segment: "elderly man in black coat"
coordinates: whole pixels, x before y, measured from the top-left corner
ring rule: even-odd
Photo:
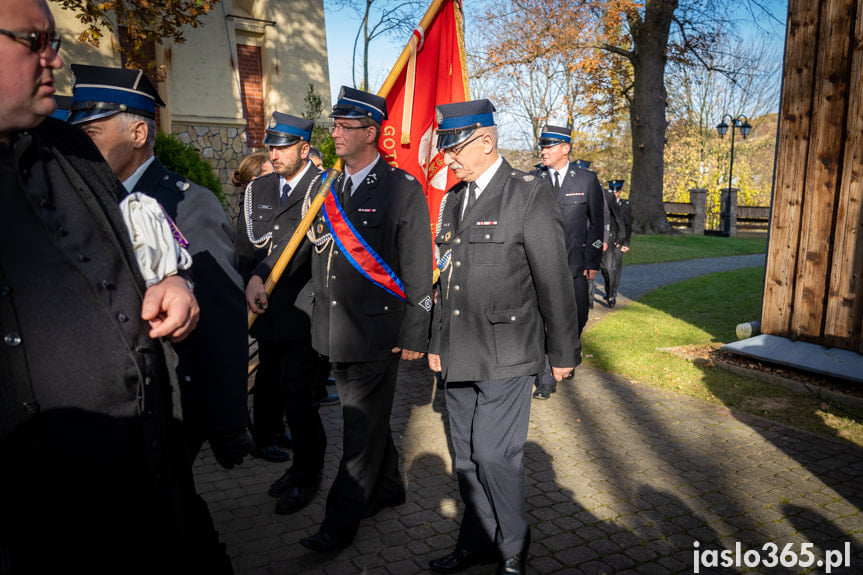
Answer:
[[[524,513],[524,472],[522,459],[528,428],[533,379],[543,370],[547,353],[555,381],[571,373],[580,362],[580,347],[575,320],[575,306],[560,213],[546,181],[513,169],[498,153],[493,104],[485,100],[438,106],[438,148],[443,150],[445,163],[461,181],[446,194],[435,238],[441,279],[429,346],[429,366],[443,378],[460,492],[466,506],[454,553],[429,563],[433,570],[446,573],[461,571],[478,562],[499,561],[498,573],[524,574],[531,532]]]
[[[172,274],[146,290],[118,205],[126,193],[90,140],[76,129],[48,116],[55,110],[53,72],[62,66],[53,18],[44,0],[0,0],[0,273],[0,462],[0,571],[7,573],[231,573],[231,565],[216,537],[204,502],[195,494],[191,468],[184,449],[175,376],[169,366],[170,344],[158,338],[182,339],[194,327],[197,305],[183,278]]]
[[[80,127],[94,142],[128,192],[141,192],[156,199],[188,239],[196,296],[203,311],[196,333],[175,348],[180,360],[176,371],[180,380],[184,420],[190,457],[194,458],[205,439],[209,439],[217,460],[228,469],[240,463],[250,447],[247,431],[246,389],[248,354],[245,301],[233,245],[234,231],[219,201],[211,191],[167,170],[153,152],[155,137],[155,108],[163,104],[153,85],[141,71],[73,64],[74,83],[71,108],[67,122]]]

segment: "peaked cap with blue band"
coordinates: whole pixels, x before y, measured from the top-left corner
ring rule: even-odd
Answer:
[[[55,95],[54,98],[57,105],[56,111],[50,116],[65,122],[69,115],[72,97],[67,95]]]
[[[346,86],[342,86],[336,103],[333,108],[329,118],[370,118],[380,125],[387,117],[387,105],[385,99],[377,95]]]
[[[437,130],[437,148],[442,151],[464,142],[480,127],[495,126],[494,116],[495,108],[488,99],[438,105],[436,109]]]
[[[567,127],[563,127],[550,125],[546,125],[541,132],[539,140],[539,148],[552,146],[563,143],[567,144],[571,144],[571,129]]]
[[[274,111],[266,132],[263,142],[264,145],[278,147],[291,145],[300,141],[310,142],[311,137],[314,126],[314,121]]]
[[[580,168],[589,169],[592,162],[587,160],[581,159],[576,159],[575,162],[576,166]]]
[[[609,189],[613,191],[613,192],[617,192],[621,190],[624,184],[624,180],[620,179],[610,180],[609,179],[608,184]]]
[[[72,125],[110,116],[122,112],[126,112],[154,119],[156,107],[165,105],[152,83],[142,71],[118,68],[72,64],[71,68],[73,76],[73,92],[68,121]]]

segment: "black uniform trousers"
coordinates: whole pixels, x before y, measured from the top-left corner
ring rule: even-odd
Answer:
[[[465,503],[465,511],[462,519],[456,548],[469,550],[475,553],[488,554],[492,541],[501,559],[509,558],[524,550],[529,540],[529,525],[525,517],[525,488],[523,453],[528,431],[532,388],[535,376],[523,376],[508,379],[470,382],[447,382],[445,395],[455,456],[455,465],[461,498]]]
[[[292,484],[306,487],[314,484],[323,467],[327,441],[316,400],[314,381],[317,374],[319,357],[312,347],[310,339],[277,341],[258,339],[260,362],[253,399],[256,423],[279,421],[283,411],[293,440]],[[265,429],[258,428],[258,432],[264,433]],[[263,384],[259,389],[258,382]]]
[[[580,340],[583,329],[588,321],[589,307],[589,301],[592,296],[589,292],[589,283],[582,271],[573,277],[573,285],[575,297],[578,326],[578,335]]]
[[[390,422],[400,356],[394,354],[392,359],[365,362],[333,363],[333,372],[342,407],[344,425],[343,440],[343,452],[338,471],[327,498],[326,513],[321,530],[341,541],[351,541],[355,536],[361,520],[369,510],[374,508],[376,500],[387,502],[402,500],[405,496],[404,483],[398,468],[398,454],[391,433]]]
[[[608,250],[603,254],[601,267],[601,271],[604,281],[606,298],[616,297],[620,281],[622,269],[623,253],[620,246],[610,246]]]

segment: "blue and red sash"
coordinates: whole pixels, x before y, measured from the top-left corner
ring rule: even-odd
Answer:
[[[405,300],[404,287],[401,280],[379,255],[367,244],[348,219],[337,197],[333,184],[324,204],[324,217],[335,242],[346,258],[354,268],[373,283],[400,299]]]

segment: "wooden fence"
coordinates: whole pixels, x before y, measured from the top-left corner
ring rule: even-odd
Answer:
[[[737,190],[732,188],[722,191],[722,205],[720,217],[720,227],[717,231],[727,236],[736,237],[767,237],[770,208],[758,206],[737,206]],[[707,232],[706,205],[706,189],[692,188],[690,192],[690,202],[664,202],[664,208],[668,219],[672,226],[681,232],[702,235]]]

